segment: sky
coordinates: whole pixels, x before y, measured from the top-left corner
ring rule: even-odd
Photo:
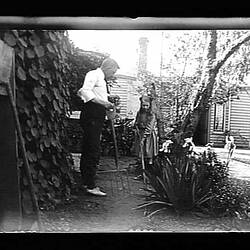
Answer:
[[[161,48],[161,39],[162,31],[156,30],[149,30],[151,31],[143,30],[69,30],[69,38],[75,45],[81,49],[86,50],[97,51],[110,54],[110,57],[114,58],[118,63],[120,67],[119,72],[117,70],[117,73],[133,75],[136,74],[137,64],[138,60],[138,56],[137,51],[139,47],[139,38],[144,36],[148,37],[149,41],[148,46],[148,70],[157,75],[159,74],[160,70]]]

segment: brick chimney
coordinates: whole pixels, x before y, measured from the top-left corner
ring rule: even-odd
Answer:
[[[139,39],[139,54],[138,69],[138,73],[141,72],[146,71],[147,67],[147,56],[148,42],[149,42],[147,38],[146,37],[142,37],[140,38]]]

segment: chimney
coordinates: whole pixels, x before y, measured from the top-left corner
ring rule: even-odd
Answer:
[[[139,56],[138,69],[138,73],[141,72],[146,71],[147,67],[147,56],[148,42],[149,42],[147,38],[145,37],[141,37],[139,40]]]

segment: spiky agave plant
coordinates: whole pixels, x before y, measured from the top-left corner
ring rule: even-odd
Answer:
[[[203,209],[203,205],[214,197],[211,191],[212,180],[211,171],[211,167],[213,164],[207,157],[205,153],[192,156],[190,154],[187,150],[179,148],[179,153],[172,154],[170,153],[161,153],[155,158],[153,168],[146,170],[146,175],[152,189],[144,188],[150,193],[147,197],[147,202],[138,206],[138,209],[149,207],[157,207],[147,216],[151,216],[154,214],[171,207],[178,213],[181,213],[195,209]]]

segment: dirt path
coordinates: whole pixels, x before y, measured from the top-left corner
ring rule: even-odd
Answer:
[[[134,175],[130,174],[129,176],[131,191],[130,195],[124,191],[115,189],[114,193],[112,193],[109,177],[100,174],[98,178],[98,184],[107,191],[108,197],[95,197],[84,194],[81,190],[78,194],[78,198],[75,202],[69,205],[60,207],[55,211],[47,211],[42,213],[42,220],[45,232],[81,232],[85,233],[94,232],[121,232],[136,231],[179,232],[185,232],[189,231],[196,232],[225,231],[250,231],[250,221],[226,218],[209,218],[204,216],[191,214],[178,217],[173,211],[166,211],[150,218],[146,217],[143,210],[133,210],[137,205],[141,204],[145,201],[142,195],[146,193],[143,189],[143,182],[133,180]],[[114,160],[107,157],[101,159],[101,169],[114,168]],[[129,163],[133,162],[134,158],[121,158],[119,162],[122,168],[127,167]],[[75,159],[77,164],[79,159]]]
[[[111,174],[98,174],[97,184],[107,192],[107,197],[96,197],[88,195],[81,191],[77,194],[78,198],[73,204],[60,208],[56,211],[48,211],[43,213],[43,217],[44,227],[47,232],[61,231],[74,232],[109,232],[128,231],[147,220],[143,215],[143,211],[132,209],[144,201],[141,195],[145,194],[142,182],[133,180],[133,175],[128,176],[130,187],[131,189],[129,194],[127,176],[123,174],[123,179],[125,188],[121,190],[122,183],[118,181],[118,188],[116,185],[116,177]],[[101,170],[106,170],[109,168],[114,168],[114,160],[110,158],[102,158],[100,166]],[[132,159],[130,158],[124,158],[119,161],[120,166],[123,168],[128,166]],[[79,159],[78,156],[75,158],[76,166],[78,166]],[[113,187],[111,185],[111,178]]]

